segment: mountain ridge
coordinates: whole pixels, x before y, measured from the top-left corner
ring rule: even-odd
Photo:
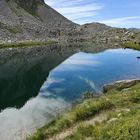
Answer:
[[[50,31],[51,31],[57,28],[69,28],[73,27],[77,25],[60,14],[44,3],[43,0],[30,0],[27,2],[27,6],[29,3],[29,7],[26,7],[26,2],[27,0],[22,1],[20,0],[1,0],[0,3],[0,32],[1,36],[0,38],[0,42],[11,42],[21,40],[37,40],[42,39],[40,40],[45,40],[45,38],[49,38]],[[39,1],[39,4],[35,3]],[[31,8],[34,7],[34,10]]]
[[[24,41],[46,41],[52,39],[56,40],[57,41],[74,41],[78,42],[89,41],[99,43],[109,43],[111,44],[112,42],[116,45],[126,42],[131,41],[135,42],[139,42],[140,38],[140,35],[138,31],[130,30],[122,28],[115,28],[99,23],[90,23],[82,25],[77,24],[71,21],[46,4],[43,0],[1,0],[0,3],[0,43],[6,43]]]

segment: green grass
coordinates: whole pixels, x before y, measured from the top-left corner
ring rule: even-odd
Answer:
[[[105,112],[107,116],[107,120],[104,122],[95,126],[90,125],[88,126],[80,126],[80,128],[70,136],[67,137],[66,140],[83,140],[89,137],[90,137],[94,140],[109,140],[107,139],[114,140],[138,140],[138,138],[140,138],[139,130],[140,132],[140,126],[137,124],[140,124],[140,113],[139,109],[140,105],[140,84],[135,85],[131,87],[132,88],[117,90],[118,89],[113,89],[108,92],[101,97],[96,99],[89,99],[78,105],[73,109],[56,120],[46,125],[42,128],[37,131],[34,135],[26,139],[29,140],[43,140],[53,136],[72,126],[91,118],[98,114]],[[119,120],[109,123],[107,121],[113,118],[117,118]],[[120,118],[117,114],[121,114]],[[129,110],[131,111],[127,111],[127,109]]]
[[[140,138],[140,125],[137,124],[140,124],[140,84],[137,85],[132,87],[128,89],[126,90],[128,91],[123,90],[117,91],[112,89],[112,91],[111,91],[106,94],[106,98],[108,98],[108,100],[112,100],[115,106],[115,107],[118,111],[115,112],[115,111],[110,110],[107,112],[106,113],[108,117],[107,116],[107,120],[102,123],[95,125],[96,126],[90,125],[83,125],[78,128],[76,132],[75,132],[71,135],[65,138],[65,140],[83,140],[87,138],[91,138],[93,140],[139,140]],[[116,118],[116,121],[109,122],[112,118]],[[130,109],[130,111],[123,111],[125,110],[124,108]]]
[[[0,48],[14,48],[27,47],[37,46],[46,45],[56,44],[58,42],[54,41],[49,41],[43,42],[39,42],[35,41],[37,42],[33,41],[27,41],[25,42],[20,42],[12,43],[8,43],[0,44]]]
[[[124,44],[123,45],[124,48],[128,48],[138,50],[140,50],[140,45],[136,44],[133,42],[129,42]]]
[[[140,138],[140,126],[138,125],[140,122],[140,110],[134,110],[136,111],[127,112],[129,113],[124,113],[122,117],[121,117],[117,120],[109,123],[105,122],[97,125],[95,126],[92,125],[82,126],[79,127],[76,132],[75,132],[71,135],[65,138],[65,140],[83,140],[87,138],[91,138],[93,140],[139,140]]]
[[[129,112],[122,113],[122,116],[120,117],[115,121],[109,122],[104,122],[100,124],[94,125],[96,126],[90,125],[83,125],[78,128],[73,134],[65,138],[65,140],[83,140],[87,138],[91,138],[93,140],[139,140],[140,138],[140,126],[138,125],[140,122],[140,110],[138,109],[136,109]]]
[[[47,139],[47,138],[52,136],[57,133],[58,133],[64,129],[69,127],[73,125],[74,123],[79,122],[85,120],[90,117],[95,115],[104,110],[112,109],[114,105],[113,104],[113,103],[107,100],[105,99],[107,98],[101,98],[97,100],[96,101],[96,102],[92,100],[88,100],[83,103],[79,105],[73,110],[67,113],[63,116],[55,121],[52,122],[43,127],[44,128],[39,129],[37,133],[36,133],[30,138],[27,140],[40,140]]]

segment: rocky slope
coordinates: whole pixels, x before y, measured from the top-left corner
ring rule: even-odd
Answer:
[[[73,31],[68,33],[69,39],[69,40],[82,41],[91,41],[95,43],[102,44],[113,44],[117,46],[120,44],[127,42],[136,42],[136,44],[139,44],[140,36],[140,32],[138,31],[132,31],[128,29],[122,28],[115,28],[108,26],[104,24],[98,23],[89,23],[91,24],[87,24],[79,26],[74,30]]]
[[[43,0],[0,0],[0,42],[5,41],[3,42],[8,42],[20,40],[34,40],[34,39],[38,40],[42,40],[47,38],[50,37],[52,38],[54,34],[51,33],[57,28],[72,28],[77,25],[64,17],[47,5],[45,4]]]
[[[90,42],[113,44],[117,46],[118,46],[119,43],[131,41],[140,43],[139,42],[140,38],[140,32],[138,31],[123,29],[110,27],[104,24],[96,23],[87,24],[83,25],[79,25],[69,20],[47,5],[47,4],[44,3],[44,0],[0,0],[0,43],[20,41],[34,40],[39,41],[45,41],[51,38],[51,39],[67,41],[80,41],[78,42],[87,41],[92,41]]]

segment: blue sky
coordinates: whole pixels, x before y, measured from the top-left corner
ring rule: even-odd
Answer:
[[[115,27],[119,27],[132,28],[130,27],[140,28],[140,0],[45,0],[48,5],[49,5],[62,14],[66,17],[74,22],[81,24],[93,22],[99,22],[104,23],[111,26]]]

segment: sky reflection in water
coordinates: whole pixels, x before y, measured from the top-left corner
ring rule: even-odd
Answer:
[[[47,98],[53,97],[54,98],[61,97],[69,101],[80,98],[82,93],[88,91],[93,91],[97,93],[100,93],[104,84],[118,80],[129,79],[140,78],[140,60],[136,57],[140,56],[140,52],[128,49],[116,49],[112,50],[108,50],[100,53],[94,54],[87,53],[81,52],[75,54],[66,60],[50,72],[49,76],[45,82],[40,90],[40,94],[38,95],[44,96]]]

